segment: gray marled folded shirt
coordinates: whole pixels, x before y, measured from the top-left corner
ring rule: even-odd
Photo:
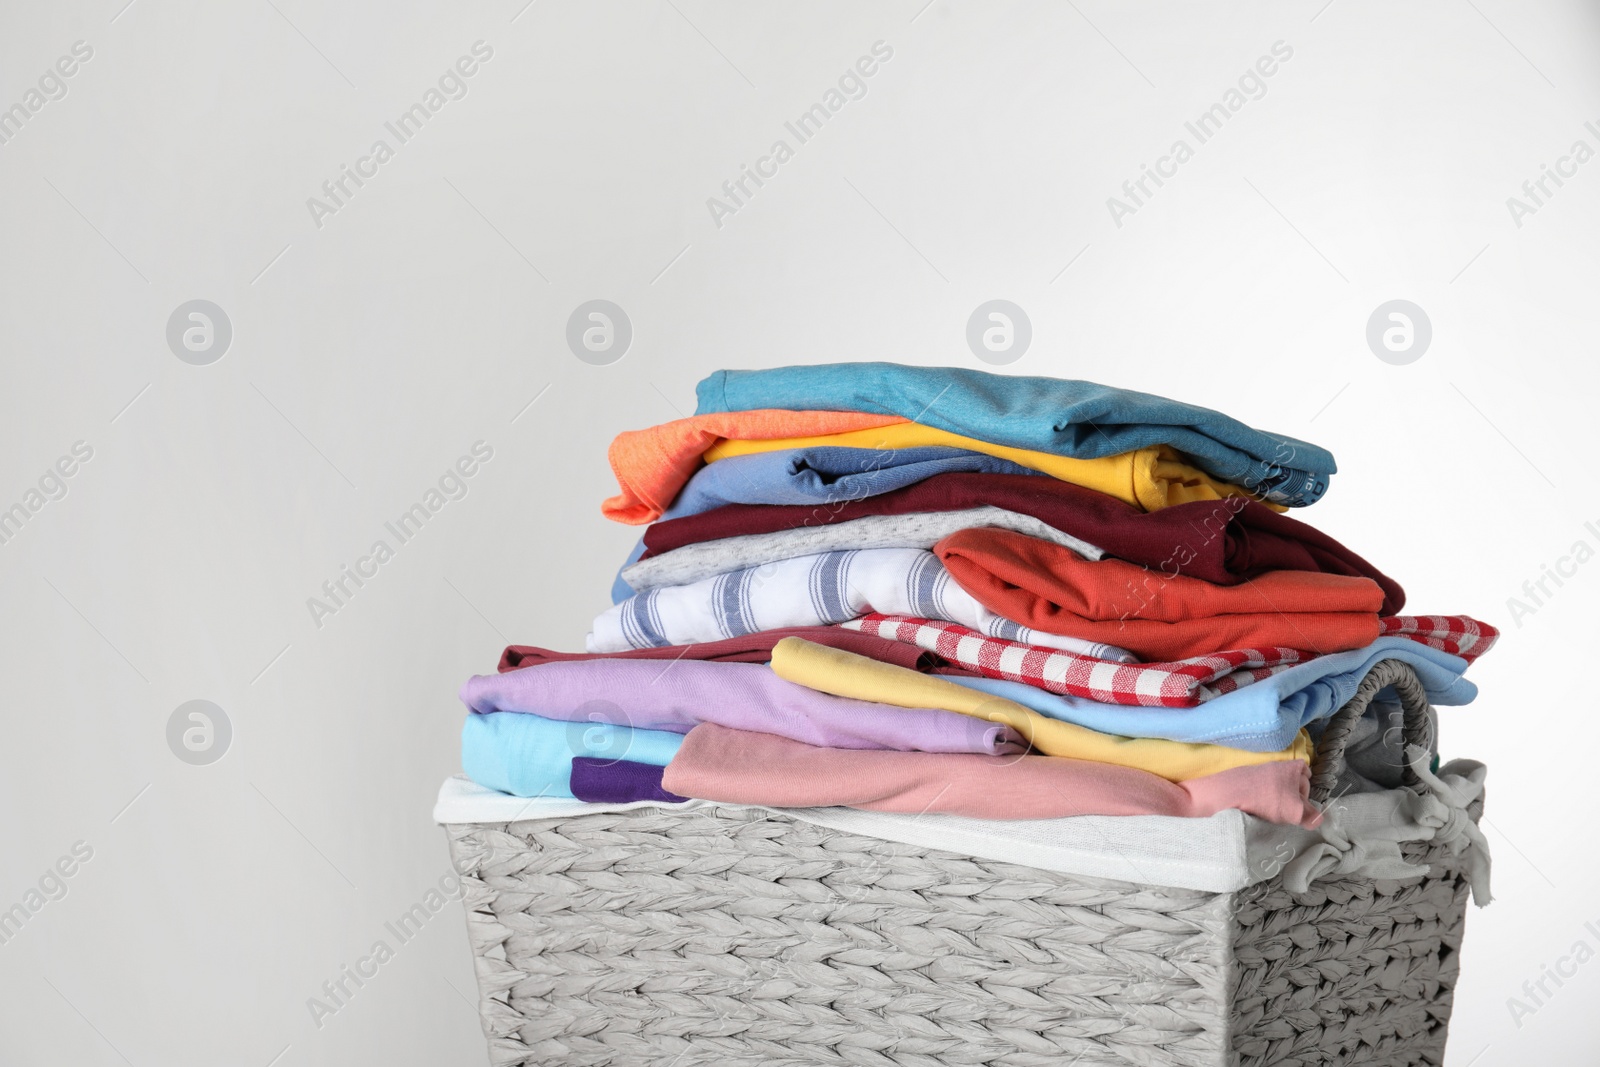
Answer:
[[[844,522],[738,536],[692,544],[631,564],[620,575],[636,591],[691,583],[716,575],[776,561],[843,549],[906,548],[928,549],[951,533],[975,527],[1001,527],[1064,546],[1091,560],[1099,560],[1105,554],[1097,547],[1045,524],[1039,519],[997,507],[988,506],[963,510],[872,516]]]

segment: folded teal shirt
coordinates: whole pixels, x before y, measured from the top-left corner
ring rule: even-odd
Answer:
[[[519,796],[574,797],[569,784],[574,757],[598,758],[666,766],[682,745],[684,734],[632,728],[605,722],[577,722],[557,721],[521,712],[468,713],[462,732],[462,767],[467,776],[481,786]]]
[[[697,414],[766,409],[850,411],[900,416],[928,426],[998,444],[1087,459],[1098,458],[1158,445],[1172,446],[1216,478],[1244,486],[1274,502],[1292,506],[1308,505],[1322,496],[1336,467],[1333,456],[1323,448],[1283,435],[1259,431],[1219,412],[1152,395],[1083,381],[1002,375],[962,368],[932,368],[865,362],[788,367],[754,371],[718,370],[699,383]]]

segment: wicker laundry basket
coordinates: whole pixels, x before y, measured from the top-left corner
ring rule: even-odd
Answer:
[[[1430,864],[1427,875],[1405,881],[1329,880],[1293,894],[1276,878],[1225,894],[1067,875],[857,835],[758,810],[708,807],[692,813],[654,807],[507,824],[446,826],[466,905],[491,1064],[607,1067],[850,1064],[865,1067],[1171,1065],[1437,1065],[1442,1063],[1469,889],[1459,858],[1422,841],[1405,846],[1407,858]],[[1325,797],[1342,759],[1343,738],[1378,690],[1393,685],[1405,707],[1407,736],[1424,731],[1427,703],[1410,668],[1393,660],[1378,664],[1326,730],[1313,773],[1314,793]]]

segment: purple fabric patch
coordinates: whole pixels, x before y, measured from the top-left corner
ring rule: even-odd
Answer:
[[[1026,752],[1026,740],[1007,726],[944,710],[899,707],[829,695],[780,678],[764,664],[675,660],[665,663],[647,660],[606,658],[555,663],[471,678],[461,687],[461,698],[475,713],[520,712],[577,723],[609,722],[619,726],[684,734],[703,722],[749,731],[774,734],[817,747],[1002,755]]]
[[[572,762],[570,789],[575,799],[592,803],[627,803],[640,801],[685,802],[687,798],[665,791],[662,787],[663,767],[630,761],[576,756]]]

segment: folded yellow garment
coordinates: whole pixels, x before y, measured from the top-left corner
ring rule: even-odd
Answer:
[[[1215,500],[1233,496],[1260,499],[1241,486],[1217,480],[1183,461],[1177,452],[1166,446],[1155,446],[1097,459],[1084,459],[996,444],[915,423],[896,424],[816,436],[760,439],[721,439],[702,455],[706,462],[769,451],[811,447],[848,447],[866,449],[898,449],[934,445],[960,448],[1006,459],[1063,481],[1099,491],[1148,511],[1198,500]],[[1282,505],[1267,503],[1274,511],[1288,510]]]
[[[907,708],[930,708],[955,712],[1013,728],[1043,754],[1087,760],[1148,771],[1170,781],[1186,781],[1238,767],[1287,760],[1310,761],[1313,746],[1308,734],[1302,729],[1288,749],[1276,752],[1251,752],[1218,745],[1110,735],[1041,715],[1022,705],[919,672],[789,636],[773,647],[771,667],[781,678],[824,693]]]

